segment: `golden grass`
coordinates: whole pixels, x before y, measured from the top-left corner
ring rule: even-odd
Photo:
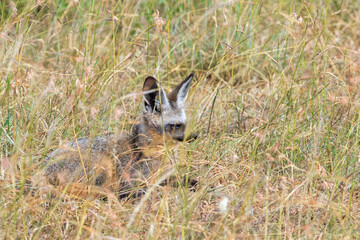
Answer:
[[[86,238],[101,239],[179,239],[359,239],[360,215],[359,151],[360,37],[360,9],[357,1],[300,2],[287,0],[275,1],[114,1],[58,0],[54,1],[6,0],[0,2],[0,192],[0,238],[9,239],[82,239]],[[146,75],[155,75],[168,90],[191,72],[197,74],[188,98],[188,114],[191,127],[200,134],[197,142],[180,146],[177,160],[168,155],[168,161],[174,161],[176,179],[189,178],[198,180],[199,184],[195,192],[182,185],[178,187],[158,186],[154,180],[144,198],[132,201],[86,201],[64,194],[51,198],[31,181],[41,171],[43,158],[60,144],[81,136],[93,136],[114,132],[127,131],[140,111],[141,87]]]

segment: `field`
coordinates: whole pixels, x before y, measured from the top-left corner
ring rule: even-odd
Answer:
[[[130,1],[102,0],[3,0],[0,4],[0,239],[282,239],[360,239],[360,217],[360,76],[360,6],[357,0],[311,1],[280,0],[276,1],[222,1],[218,0]],[[172,164],[179,186],[159,185],[156,178],[151,180],[143,198],[122,200],[82,199],[63,192],[55,196],[46,193],[33,180],[42,173],[44,157],[61,144],[85,136],[94,136],[128,131],[141,110],[141,87],[146,76],[154,75],[167,91],[192,72],[196,74],[187,100],[188,130],[199,134],[196,142],[180,144],[163,157]],[[197,188],[192,191],[182,179],[198,180]]]

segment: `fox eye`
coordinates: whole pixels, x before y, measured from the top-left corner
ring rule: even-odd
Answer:
[[[175,129],[180,129],[182,125],[183,124],[167,124],[167,127],[172,130]]]

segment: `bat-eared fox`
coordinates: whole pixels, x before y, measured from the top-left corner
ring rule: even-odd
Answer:
[[[45,159],[45,178],[48,183],[61,187],[66,191],[79,195],[88,196],[88,192],[112,192],[119,198],[132,195],[138,196],[141,192],[133,192],[161,165],[161,161],[156,154],[165,144],[180,141],[192,141],[198,138],[196,134],[186,134],[186,124],[185,103],[193,74],[191,74],[168,94],[158,84],[155,78],[150,76],[145,79],[143,87],[143,108],[139,118],[139,123],[132,126],[131,134],[100,136],[92,138],[81,138],[68,143],[49,154]]]

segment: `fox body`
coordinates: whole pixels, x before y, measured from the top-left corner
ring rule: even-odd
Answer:
[[[130,134],[100,136],[93,138],[81,138],[67,144],[49,154],[45,160],[45,177],[50,184],[61,186],[78,195],[85,195],[89,192],[101,193],[108,191],[117,193],[119,198],[127,196],[144,183],[149,176],[161,165],[160,154],[165,142],[170,143],[178,141],[190,141],[197,138],[196,134],[186,135],[186,125],[185,102],[193,75],[191,74],[168,94],[158,84],[155,78],[150,76],[146,78],[143,87],[143,109],[139,117],[139,123],[133,126]]]

